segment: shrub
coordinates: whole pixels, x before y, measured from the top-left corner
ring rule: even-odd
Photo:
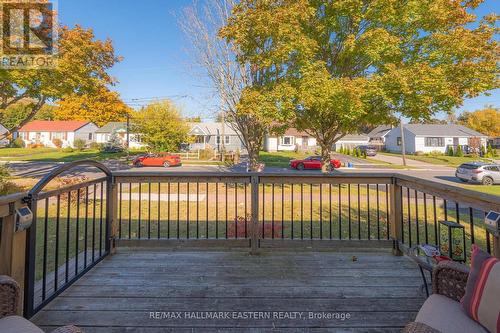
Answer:
[[[25,143],[23,139],[19,138],[17,138],[13,140],[10,145],[11,148],[23,148],[25,147]]]
[[[459,145],[458,145],[456,150],[455,152],[455,156],[458,157],[463,157],[464,155],[462,147]]]
[[[415,156],[425,156],[426,154],[424,152],[420,151],[416,151],[415,154]]]
[[[367,159],[367,155],[366,150],[363,150],[362,153],[362,157],[365,159]]]
[[[95,142],[91,142],[89,146],[90,149],[93,150],[101,150],[103,145],[99,143]]]
[[[62,152],[66,153],[70,153],[74,152],[74,149],[71,147],[66,147],[62,149]]]
[[[86,141],[82,139],[75,139],[73,143],[73,146],[79,151],[83,150],[84,149],[86,145]]]
[[[486,154],[486,150],[484,146],[485,145],[481,145],[480,150],[480,154],[481,156],[485,156]]]
[[[22,190],[19,186],[14,183],[13,184],[10,180],[10,175],[9,168],[5,165],[0,165],[0,195],[5,195],[18,192],[21,192]]]
[[[207,147],[207,148],[200,150],[199,151],[199,159],[202,160],[210,160],[214,158],[215,154],[215,153],[214,149]],[[225,154],[224,150],[220,153]]]
[[[446,150],[446,155],[449,156],[454,156],[454,151],[452,146],[448,146]]]
[[[62,148],[63,143],[61,139],[57,138],[53,138],[55,139],[52,139],[52,143],[57,147],[55,148],[60,148],[58,149]]]
[[[31,149],[36,149],[46,147],[43,144],[39,143],[32,143],[34,144],[29,144],[27,147]]]
[[[429,154],[429,156],[442,156],[444,155],[443,152],[436,150],[432,151]]]

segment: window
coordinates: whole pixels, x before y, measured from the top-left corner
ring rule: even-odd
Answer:
[[[225,144],[230,144],[230,136],[225,136]]]
[[[52,134],[52,138],[55,139],[63,139],[64,137],[64,132],[53,132]]]
[[[500,172],[500,168],[496,166],[491,166],[483,168],[487,170],[489,171]]]
[[[293,145],[294,137],[292,136],[286,136],[282,137],[282,145]]]
[[[92,140],[93,138],[93,134],[92,133],[88,133],[88,140]]]
[[[397,137],[397,146],[401,146],[402,144],[402,138],[401,137]]]
[[[440,137],[426,137],[425,140],[425,146],[428,147],[443,147],[445,146],[444,142],[444,138]]]

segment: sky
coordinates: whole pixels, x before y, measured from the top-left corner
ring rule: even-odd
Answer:
[[[117,78],[119,82],[113,89],[119,92],[123,100],[133,106],[143,104],[151,98],[170,98],[180,106],[185,116],[201,116],[205,119],[214,117],[217,111],[216,102],[209,81],[196,70],[192,68],[193,61],[188,51],[188,46],[178,23],[179,17],[183,8],[192,4],[193,0],[58,0],[59,23],[70,26],[78,24],[86,28],[92,28],[97,38],[101,39],[110,38],[113,42],[116,54],[124,57],[122,62],[115,65],[111,70],[111,74]],[[500,106],[500,88],[487,95],[464,101],[464,105],[457,110],[457,115],[464,110],[472,111],[488,105]],[[500,0],[487,0],[475,11],[480,16],[493,12],[500,13]]]

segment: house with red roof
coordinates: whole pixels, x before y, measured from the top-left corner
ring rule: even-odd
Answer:
[[[94,123],[87,121],[56,121],[36,120],[28,123],[18,130],[18,136],[24,141],[26,145],[35,144],[41,144],[47,147],[56,147],[55,141],[61,140],[62,144],[62,147],[74,147],[74,140],[79,139],[86,141],[85,142],[90,143],[95,141],[95,133],[98,128]]]

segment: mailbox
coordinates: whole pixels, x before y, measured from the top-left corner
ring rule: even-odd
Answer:
[[[16,209],[16,215],[15,219],[16,232],[21,231],[28,229],[31,225],[33,220],[33,214],[31,210],[27,207],[23,207]]]

